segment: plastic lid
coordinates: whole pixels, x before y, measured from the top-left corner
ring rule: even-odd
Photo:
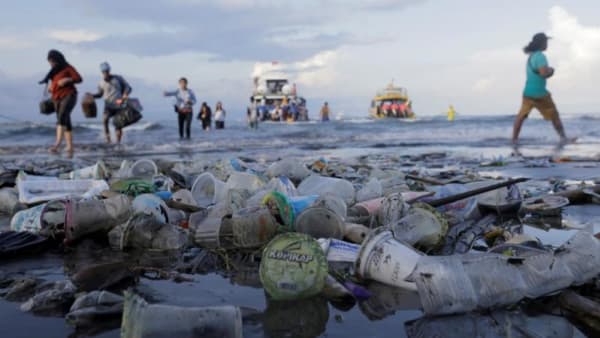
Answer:
[[[275,300],[288,300],[306,298],[320,293],[323,289],[328,272],[328,265],[325,255],[318,242],[308,235],[296,233],[286,233],[275,237],[264,249],[259,271],[260,279],[266,292]]]

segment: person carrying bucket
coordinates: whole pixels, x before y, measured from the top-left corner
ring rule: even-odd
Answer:
[[[180,139],[184,139],[184,131],[187,139],[190,139],[192,118],[193,114],[193,106],[196,102],[196,98],[194,92],[188,88],[188,81],[185,77],[179,78],[179,88],[174,91],[166,91],[162,94],[167,97],[170,96],[174,96],[176,100],[174,108],[175,111],[178,115],[178,122]]]
[[[98,86],[98,90],[96,94],[86,93],[92,95],[95,99],[102,98],[105,100],[103,119],[104,131],[107,143],[111,144],[111,139],[109,125],[109,120],[121,111],[123,103],[126,102],[132,89],[128,82],[121,75],[111,74],[111,67],[107,62],[103,62],[100,66],[100,70],[102,74],[102,78]],[[117,143],[120,143],[122,138],[123,133],[122,129],[117,129],[115,131]]]
[[[57,115],[56,138],[55,144],[48,149],[52,153],[57,153],[64,137],[66,141],[67,146],[66,150],[69,157],[73,155],[72,127],[70,115],[77,101],[77,91],[75,84],[82,83],[82,78],[75,68],[68,63],[62,53],[56,50],[50,50],[46,59],[52,68],[50,70],[40,84],[47,84],[50,82],[48,89],[51,94],[54,107]]]

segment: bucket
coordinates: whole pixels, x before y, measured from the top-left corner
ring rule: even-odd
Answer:
[[[133,201],[131,205],[133,214],[137,214],[140,213],[144,214],[151,215],[156,218],[158,222],[164,223],[168,222],[167,207],[164,201],[159,197],[153,194],[143,194],[136,197]]]
[[[154,161],[146,159],[142,159],[135,162],[129,167],[128,172],[128,177],[139,178],[147,178],[149,179],[153,177],[158,174],[158,168]]]
[[[278,230],[278,225],[267,208],[256,207],[241,210],[230,218],[226,217],[223,220],[220,232],[220,241],[222,246],[230,246],[224,243],[229,242],[231,247],[236,248],[255,248],[260,247],[268,243],[276,234]]]
[[[395,239],[392,232],[383,228],[378,228],[371,232],[362,245],[359,253],[359,257],[356,262],[355,269],[359,277],[364,279],[377,281],[389,285],[412,290],[416,290],[416,284],[404,281],[413,271],[421,255],[412,248]]]
[[[242,320],[240,308],[230,305],[206,307],[182,307],[158,304],[149,304],[144,300],[130,291],[126,291],[123,312],[121,328],[121,338],[128,338],[151,337],[156,338],[185,337],[199,337],[242,338]]]
[[[333,238],[342,239],[344,234],[344,222],[337,214],[327,208],[319,207],[311,207],[306,209],[298,215],[294,222],[294,229],[296,232],[308,234],[316,238]]]
[[[428,205],[418,203],[408,210],[406,216],[394,223],[388,224],[397,239],[401,240],[413,246],[417,246],[429,249],[436,247],[442,243],[448,230],[448,222],[438,211]]]
[[[99,160],[95,165],[79,169],[73,171],[68,174],[68,178],[73,180],[78,179],[105,179],[108,175],[108,171],[103,162]]]
[[[20,232],[25,231],[35,233],[39,232],[41,228],[41,217],[45,204],[41,204],[32,208],[22,210],[18,212],[11,218],[10,227],[11,230]]]
[[[378,218],[379,225],[383,226],[387,226],[395,223],[405,216],[408,210],[409,206],[405,202],[401,193],[395,193],[388,196],[382,200],[381,205],[377,214]]]
[[[355,200],[355,191],[353,185],[348,181],[341,179],[320,176],[318,175],[311,175],[300,183],[297,189],[300,195],[309,195],[316,194],[321,196],[325,194],[330,193],[339,197],[342,198],[347,205],[353,205]]]
[[[279,192],[273,191],[275,192],[268,193],[263,199],[261,205],[268,207],[272,215],[284,226],[284,230],[289,231],[294,231],[294,221],[295,217],[294,213],[293,208],[290,204],[286,196]]]
[[[208,217],[207,212],[200,211],[190,215],[189,222],[189,228],[193,230],[194,236],[194,242],[199,246],[206,248],[220,248],[220,231],[222,223],[222,217]]]
[[[203,207],[207,207],[220,201],[225,198],[226,194],[226,190],[224,182],[217,179],[210,173],[204,173],[198,176],[192,186],[191,192],[198,206]]]
[[[328,274],[328,266],[326,257],[318,242],[308,235],[296,233],[285,233],[274,238],[264,249],[259,271],[261,281],[266,292],[275,300],[290,300],[310,297],[321,292]]]
[[[321,196],[314,202],[313,206],[318,206],[327,208],[335,212],[342,220],[346,220],[348,209],[347,211],[347,206],[343,199],[339,197],[332,194],[326,194]]]

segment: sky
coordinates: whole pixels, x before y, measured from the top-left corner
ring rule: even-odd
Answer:
[[[534,34],[542,31],[552,36],[547,56],[556,73],[548,85],[562,114],[596,113],[600,99],[594,81],[600,74],[600,3],[596,0],[557,1],[535,0],[522,1],[440,0],[158,0],[136,1],[108,0],[69,0],[35,1],[6,2],[0,14],[0,116],[28,120],[40,118],[37,107],[43,90],[37,83],[49,69],[46,58],[48,49],[59,49],[84,77],[79,93],[94,91],[100,79],[99,64],[108,60],[114,72],[127,78],[145,107],[146,119],[172,118],[171,100],[161,96],[162,91],[176,88],[178,78],[186,76],[199,99],[213,105],[221,99],[231,115],[241,118],[252,90],[252,77],[274,71],[284,72],[308,101],[313,114],[326,99],[334,112],[350,116],[366,116],[372,95],[391,81],[407,88],[417,115],[441,115],[451,103],[459,113],[467,115],[514,114],[519,108],[525,77],[526,55],[521,51]]]

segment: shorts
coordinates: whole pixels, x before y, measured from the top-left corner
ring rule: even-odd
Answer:
[[[225,127],[225,122],[223,121],[215,121],[215,129],[224,129]]]
[[[58,100],[54,101],[55,108],[57,116],[57,125],[65,127],[65,131],[72,131],[72,127],[70,115],[76,104],[77,100],[77,93],[72,93]]]
[[[523,99],[521,108],[519,112],[518,117],[527,118],[529,114],[533,108],[537,109],[541,114],[545,120],[555,120],[558,116],[558,112],[554,102],[550,94],[543,97],[537,98],[528,97],[524,96]]]

